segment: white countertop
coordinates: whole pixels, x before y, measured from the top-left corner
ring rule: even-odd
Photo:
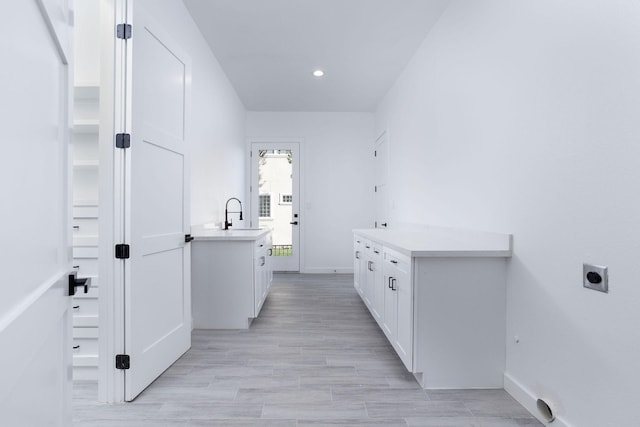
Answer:
[[[224,230],[212,224],[203,224],[199,225],[191,225],[191,234],[194,239],[202,241],[205,240],[230,241],[255,241],[268,234],[272,230],[266,229],[233,229],[233,227],[228,230]]]
[[[512,257],[512,234],[506,234],[440,227],[429,227],[415,229],[359,229],[353,230],[354,234],[373,240],[411,257]]]

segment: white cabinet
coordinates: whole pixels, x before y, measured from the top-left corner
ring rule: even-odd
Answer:
[[[204,231],[192,226],[192,234],[195,239],[192,243],[192,311],[194,328],[207,329],[247,329],[254,318],[258,316],[267,297],[272,281],[272,275],[270,263],[271,243],[271,232],[266,230],[228,230]]]
[[[411,259],[389,249],[384,249],[383,275],[385,284],[384,289],[382,328],[391,343],[408,370],[412,371],[413,363],[413,284],[411,278]]]
[[[99,114],[99,86],[75,86],[74,92],[73,176],[73,267],[77,272],[78,277],[91,277],[91,288],[86,295],[79,287],[73,299],[73,367],[73,378],[77,380],[94,380],[98,378],[98,299],[99,295],[98,272],[98,148]]]
[[[363,262],[362,239],[357,236],[354,236],[354,287],[362,297],[362,286],[361,288],[363,275],[362,270]]]
[[[511,256],[512,236],[493,233],[479,233],[441,229],[397,231],[396,230],[355,230],[354,253],[362,253],[353,268],[360,268],[355,274],[362,298],[405,366],[425,388],[502,388],[505,365],[505,343],[506,259]],[[380,247],[382,254],[375,253]]]
[[[379,321],[382,315],[384,303],[384,294],[382,264],[382,247],[378,244],[369,240],[356,237],[354,241],[354,286],[359,293],[375,319]]]
[[[267,297],[272,281],[272,274],[270,266],[270,256],[272,250],[267,238],[265,237],[257,241],[254,248],[254,257],[253,255],[254,264],[254,318],[258,316]]]

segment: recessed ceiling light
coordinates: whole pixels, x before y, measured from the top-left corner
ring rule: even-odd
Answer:
[[[324,76],[324,71],[320,70],[316,70],[312,72],[315,77],[320,77]]]

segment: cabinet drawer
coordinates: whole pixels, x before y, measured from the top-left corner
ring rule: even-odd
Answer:
[[[84,339],[86,338],[73,338],[73,344],[72,353],[74,357],[79,356],[91,356],[89,355],[97,356],[99,351],[99,340],[96,338]]]
[[[73,224],[73,233],[74,237],[79,236],[98,236],[98,230],[99,224],[97,218],[74,218],[72,222]]]
[[[98,316],[98,298],[73,298],[73,312],[74,318],[77,316]]]
[[[384,248],[383,253],[383,259],[385,264],[389,264],[400,270],[405,272],[409,272],[411,267],[411,259],[407,256],[396,251],[388,248]]]
[[[378,262],[382,261],[383,257],[383,248],[380,244],[373,242],[371,242],[370,253],[371,259],[377,262]]]
[[[264,237],[256,241],[255,246],[256,251],[266,251],[267,249],[268,244],[267,243],[267,239]]]
[[[78,273],[78,277],[96,277],[98,274],[98,258],[73,258],[73,267]],[[93,282],[92,285],[96,285]]]

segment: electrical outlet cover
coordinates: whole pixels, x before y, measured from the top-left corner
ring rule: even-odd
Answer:
[[[583,287],[601,292],[608,293],[608,267],[584,263],[583,266]]]

